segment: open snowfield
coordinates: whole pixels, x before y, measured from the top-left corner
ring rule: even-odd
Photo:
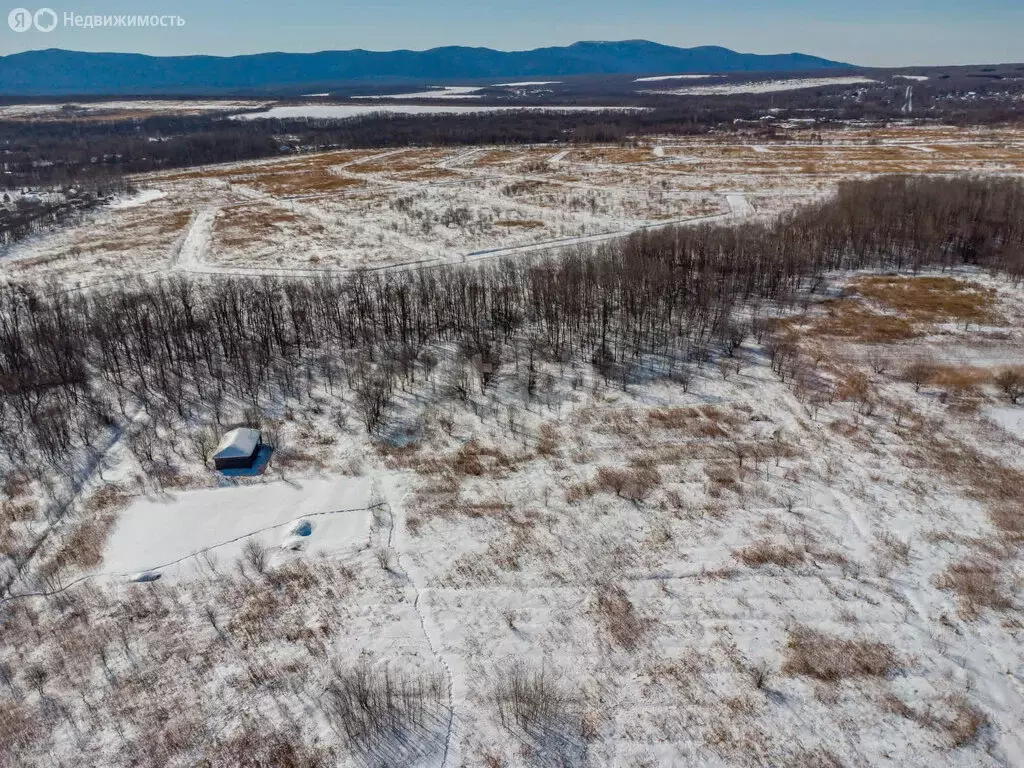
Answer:
[[[842,179],[882,173],[1019,173],[1024,171],[1024,135],[1014,130],[896,128],[856,129],[826,135],[821,143],[809,143],[804,132],[787,142],[739,141],[734,137],[642,141],[633,146],[495,147],[341,151],[140,176],[135,181],[144,193],[88,216],[79,224],[14,245],[0,259],[0,280],[53,280],[71,287],[154,273],[318,274],[326,271],[470,261],[599,241],[641,228],[741,215],[770,216],[829,192]]]
[[[633,82],[655,82],[673,80],[687,80],[704,79],[712,77],[712,75],[706,74],[678,74],[674,75],[665,75],[636,78]]]
[[[497,106],[479,105],[469,106],[440,104],[430,105],[375,103],[366,105],[336,104],[312,104],[297,106],[276,106],[264,111],[233,115],[231,119],[248,120],[273,118],[280,119],[308,118],[313,119],[344,119],[377,113],[400,114],[464,114],[494,112],[548,111],[563,112],[631,111],[643,108],[623,106],[575,106],[571,105],[533,106]],[[426,99],[479,98],[475,95],[463,92],[458,95],[441,95],[436,92],[424,92],[415,94],[403,94],[393,97]],[[390,99],[390,96],[368,96],[367,99]]]
[[[436,99],[469,98],[481,98],[477,92],[481,90],[481,87],[452,86],[440,86],[429,90],[396,94],[361,96],[353,97],[359,99]]]
[[[27,119],[36,120],[50,117],[66,119],[70,113],[86,117],[93,116],[116,117],[120,119],[134,115],[142,116],[152,113],[165,113],[194,114],[211,111],[232,111],[262,107],[266,102],[234,100],[198,100],[194,101],[160,100],[148,100],[102,101],[76,103],[28,104],[0,106],[0,119]]]
[[[678,89],[653,91],[650,92],[677,95],[723,95],[769,93],[822,87],[852,85],[878,82],[869,78],[850,76],[847,77],[798,78],[754,81],[743,83],[729,83],[714,85],[701,85]]]
[[[370,487],[365,478],[305,478],[298,480],[187,491],[138,500],[121,513],[113,529],[103,557],[104,574],[116,578],[145,572],[166,578],[187,575],[202,567],[210,558],[233,563],[241,554],[245,540],[256,532],[271,546],[285,552],[297,546],[310,555],[349,556],[366,546],[372,512],[369,508]],[[296,536],[296,525],[307,521],[313,531],[307,536]]]

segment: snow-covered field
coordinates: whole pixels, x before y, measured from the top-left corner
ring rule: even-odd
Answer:
[[[378,104],[369,105],[331,104],[309,104],[297,106],[276,106],[264,111],[233,115],[232,119],[248,120],[273,118],[280,119],[306,118],[317,119],[344,119],[377,113],[400,114],[468,114],[482,112],[537,111],[575,112],[625,111],[642,109],[638,107],[610,106],[583,106],[563,105],[541,106],[473,106],[451,105]],[[402,98],[453,98],[453,96],[428,95],[435,92],[425,92],[418,94],[403,94]],[[477,98],[473,95],[464,93],[454,98]],[[375,96],[364,98],[373,99],[392,98]]]
[[[144,192],[88,216],[78,224],[16,244],[0,257],[0,280],[53,280],[71,287],[170,271],[251,274],[316,274],[328,270],[463,262],[598,241],[641,228],[688,221],[700,222],[732,214],[770,216],[827,193],[839,180],[881,173],[1019,173],[1024,171],[1024,144],[1017,130],[961,131],[946,129],[896,129],[853,129],[828,135],[826,143],[708,138],[649,140],[630,146],[593,145],[443,149],[358,150],[306,155],[141,176],[135,182]]]
[[[655,82],[673,80],[705,79],[712,77],[712,75],[706,74],[676,74],[674,75],[667,75],[643,77],[634,79],[634,82]]]
[[[77,103],[29,104],[0,106],[0,119],[21,118],[37,119],[63,112],[73,111],[85,114],[101,112],[166,112],[189,113],[208,111],[229,111],[262,107],[267,102],[232,100],[129,100],[127,101],[102,101]]]
[[[450,86],[440,86],[430,90],[406,93],[362,96],[352,97],[358,99],[440,99],[479,98],[480,87]]]
[[[314,478],[249,485],[226,485],[215,489],[191,490],[138,500],[121,512],[109,538],[103,560],[103,574],[116,579],[143,572],[163,577],[185,578],[213,560],[232,563],[241,555],[245,539],[258,534],[270,549],[285,552],[296,548],[314,556],[347,556],[364,547],[370,530],[370,488],[366,478]],[[296,535],[296,528],[308,522],[311,532],[306,536]]]
[[[676,95],[723,95],[768,93],[813,88],[873,83],[878,81],[869,78],[850,76],[846,77],[798,78],[755,81],[740,83],[729,83],[714,85],[701,85],[678,89],[649,92]]]

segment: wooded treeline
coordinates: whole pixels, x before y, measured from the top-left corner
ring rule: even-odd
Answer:
[[[45,292],[33,286],[11,286],[0,292],[0,451],[7,461],[49,483],[75,466],[73,458],[93,449],[113,424],[124,424],[140,406],[157,423],[193,426],[218,423],[247,404],[254,412],[278,401],[326,392],[344,396],[371,431],[380,427],[396,387],[410,388],[426,377],[442,381],[456,399],[475,387],[486,389],[500,374],[516,372],[526,396],[534,395],[542,361],[590,364],[607,379],[627,383],[635,371],[684,379],[689,367],[732,352],[749,335],[763,336],[768,316],[800,307],[832,271],[863,269],[907,270],[972,265],[1020,279],[1024,274],[1024,185],[1015,180],[892,177],[843,184],[835,197],[768,224],[666,228],[546,259],[416,271],[364,272],[342,279],[166,279],[92,292]],[[153,447],[140,443],[135,453],[152,459]]]

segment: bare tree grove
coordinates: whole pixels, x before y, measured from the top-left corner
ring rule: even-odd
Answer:
[[[445,370],[468,387],[472,370],[482,388],[502,367],[523,372],[525,391],[536,390],[535,360],[591,363],[606,380],[625,386],[638,374],[670,377],[686,366],[729,354],[748,335],[763,338],[768,317],[801,309],[835,271],[865,269],[912,271],[969,266],[1002,273],[1016,282],[1024,275],[1024,185],[1014,180],[888,177],[842,184],[833,198],[766,224],[668,228],[542,259],[419,271],[362,272],[346,278],[201,280],[173,277],[88,292],[56,292],[37,285],[9,285],[0,294],[0,458],[38,478],[72,478],[101,454],[103,440],[141,414],[159,424],[185,424],[195,453],[205,462],[225,404],[241,404],[256,411],[286,399],[304,400],[318,391],[346,393],[369,432],[378,431],[395,391]],[[132,450],[145,462],[160,463],[159,448],[135,436]]]

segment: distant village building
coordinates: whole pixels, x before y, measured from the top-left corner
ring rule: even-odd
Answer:
[[[214,457],[214,463],[217,470],[230,469],[242,469],[251,468],[257,459],[262,442],[261,432],[257,429],[249,428],[237,428],[225,434],[217,448]]]

